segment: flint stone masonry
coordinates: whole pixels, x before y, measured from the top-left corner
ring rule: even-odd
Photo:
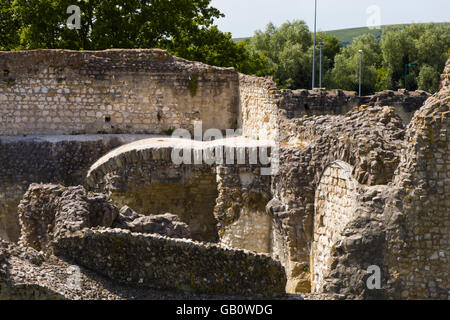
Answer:
[[[150,217],[138,214],[128,207],[125,206],[120,209],[119,214],[112,226],[113,228],[117,228],[129,230],[135,232],[149,234],[157,234],[173,238],[191,238],[189,226],[182,222],[178,216],[168,213],[162,215],[150,216]]]
[[[82,184],[90,166],[103,155],[117,147],[137,140],[152,137],[148,135],[88,135],[66,136],[17,136],[13,137],[7,136],[0,136],[0,238],[12,241],[18,241],[20,230],[17,212],[17,207],[29,185],[33,183],[54,183],[68,186]]]
[[[202,120],[204,129],[215,128],[222,130],[236,128],[239,107],[238,84],[238,74],[232,69],[218,68],[174,57],[162,49],[140,50],[73,51],[65,50],[42,50],[7,52],[0,52],[0,135],[38,134],[103,133],[143,133],[160,134],[169,130],[179,128],[192,129],[194,120]]]
[[[299,117],[303,115],[344,114],[353,107],[361,104],[376,105],[390,105],[396,108],[406,123],[411,119],[412,113],[419,108],[428,96],[425,92],[385,92],[362,98],[356,97],[354,92],[334,91],[301,91],[278,90],[272,80],[239,74],[231,68],[218,68],[174,57],[161,49],[124,50],[120,48],[102,51],[39,50],[7,52],[0,52],[0,124],[0,135],[47,134],[143,133],[160,134],[180,128],[192,130],[194,121],[203,121],[203,131],[213,127],[221,130],[242,128],[248,136],[258,136],[262,139],[275,137],[278,109],[285,111],[288,118]]]
[[[354,92],[339,90],[326,91],[322,89],[308,90],[304,89],[298,90],[279,90],[273,80],[269,78],[263,78],[239,74],[240,104],[240,126],[243,130],[243,135],[248,137],[281,141],[288,130],[284,126],[283,122],[288,122],[292,119],[297,119],[305,116],[336,115],[344,115],[353,109],[362,105],[374,107],[381,107],[388,106],[392,107],[405,125],[410,122],[414,114],[424,103],[430,97],[429,93],[422,91],[412,91],[402,90],[394,91],[388,90],[369,96],[360,97]]]
[[[200,299],[239,300],[244,298],[238,296],[206,295],[202,294],[194,295],[188,292],[155,290],[145,287],[140,287],[120,284],[83,267],[70,264],[65,258],[59,258],[53,255],[49,256],[30,248],[20,246],[15,243],[11,243],[0,240],[0,299],[7,300],[25,299],[30,300],[52,300],[59,299],[82,300],[196,300]],[[74,283],[74,275],[80,280]],[[80,285],[70,285],[68,283]]]
[[[218,187],[219,193],[214,210],[214,214],[218,222],[218,227],[221,244],[229,247],[245,249],[260,253],[270,253],[272,242],[271,238],[272,226],[270,217],[265,211],[265,207],[270,199],[270,176],[265,175],[261,175],[261,168],[257,165],[241,165],[237,166],[218,166],[217,171]]]
[[[155,215],[169,212],[179,216],[189,227],[194,240],[216,242],[226,234],[225,226],[237,220],[242,212],[258,212],[265,216],[265,206],[269,199],[270,176],[262,176],[261,169],[268,167],[260,162],[260,154],[270,154],[272,144],[268,142],[237,138],[208,142],[192,141],[181,139],[153,138],[126,145],[109,153],[93,164],[88,173],[86,183],[91,190],[107,193],[118,206],[126,205],[143,215]],[[234,163],[217,166],[216,162],[209,164],[202,161],[198,164],[194,163],[194,155],[205,155],[205,151],[216,152],[218,147],[224,151],[215,153],[226,155],[229,149],[234,155]],[[174,164],[174,156],[184,151],[191,153],[191,163]],[[240,247],[266,253],[267,243],[256,246],[252,245]],[[252,154],[256,154],[256,164],[250,164]],[[241,154],[245,156],[242,165],[237,163]],[[262,218],[264,229],[268,225],[266,221]],[[241,230],[248,235],[250,230]],[[254,233],[255,240],[260,236]],[[261,235],[263,239],[268,237]]]
[[[180,221],[178,217],[169,213],[148,217],[138,214],[128,207],[124,207],[120,210],[112,204],[109,198],[104,194],[88,193],[83,186],[71,187],[66,187],[59,185],[45,184],[31,184],[18,207],[18,211],[21,228],[20,244],[26,247],[30,247],[40,251],[51,251],[51,243],[63,234],[93,227],[113,227],[146,234],[157,234],[174,238],[190,238],[190,232],[188,226]]]
[[[243,135],[254,139],[269,140],[276,140],[278,136],[278,106],[280,102],[280,94],[274,82],[270,79],[244,75],[240,74],[240,79],[240,126],[243,130]]]
[[[331,257],[331,252],[340,239],[340,234],[352,219],[356,206],[357,183],[353,178],[351,174],[352,170],[347,164],[341,162],[337,162],[330,165],[323,174],[316,192],[314,226],[314,237],[311,251],[312,263],[311,270],[313,287],[312,292],[323,292],[324,279],[330,271],[329,268],[332,264]]]
[[[261,212],[249,210],[247,208],[243,208],[239,218],[234,222],[225,228],[221,236],[221,244],[228,247],[235,248],[240,248],[259,253],[266,253],[270,254],[271,250],[271,230],[272,230],[270,217],[263,211]]]
[[[77,263],[119,282],[161,289],[174,289],[204,293],[249,296],[270,297],[284,294],[286,280],[283,267],[266,255],[259,255],[246,251],[225,249],[213,244],[204,244],[191,241],[171,239],[153,235],[136,234],[115,229],[97,230],[86,229],[59,239],[55,244],[55,253],[72,259]]]
[[[405,132],[398,116],[393,113],[393,108],[364,106],[354,109],[343,118],[339,116],[309,117],[282,122],[285,147],[281,148],[280,170],[273,180],[274,199],[269,202],[267,209],[272,218],[275,232],[272,256],[282,262],[288,274],[287,291],[292,292],[308,292],[312,288],[356,299],[379,298],[408,299],[448,299],[449,259],[448,235],[449,209],[447,183],[448,179],[449,101],[449,60],[442,78],[443,88],[437,93],[428,99],[423,107],[417,112]],[[325,204],[321,198],[314,200],[314,193],[324,187],[318,183],[328,165],[337,160],[345,162],[352,168],[351,175],[359,185],[352,197],[356,197],[355,209],[350,211],[342,205],[333,207],[338,210],[326,210],[324,219],[332,219],[338,211],[341,217],[351,217],[343,230],[337,233],[341,240],[334,245],[324,245],[321,250],[310,251],[312,240],[317,239],[312,248],[317,249],[320,237],[325,237],[322,243],[333,243],[333,231],[329,230],[323,234],[314,222],[320,223],[321,208]],[[380,267],[382,274],[382,290],[367,290],[367,268],[372,265]],[[340,127],[335,121],[344,121],[345,127]],[[322,257],[328,254],[332,257],[327,262]],[[318,276],[319,282],[315,284],[315,278],[311,271]]]
[[[404,192],[403,196],[399,198],[403,204],[402,210],[406,218],[406,234],[397,234],[390,253],[391,268],[398,272],[401,283],[401,298],[406,299],[446,299],[450,298],[450,157],[450,61],[448,59],[442,78],[440,91],[427,100],[424,106],[417,112],[408,127],[406,133],[406,141],[399,166],[394,181],[396,186],[402,188]]]
[[[282,90],[281,93],[283,100],[280,107],[286,111],[285,115],[289,118],[299,118],[305,115],[311,116],[314,115],[325,115],[330,114],[341,115],[345,114],[354,108],[362,105],[377,106],[389,106],[394,107],[397,114],[401,117],[404,124],[408,124],[411,120],[414,114],[424,103],[431,95],[424,91],[409,91],[402,89],[397,91],[387,90],[373,95],[360,97],[354,92],[339,90],[326,91],[322,89],[310,90]]]
[[[18,211],[21,227],[21,232],[20,243],[25,246],[41,251],[49,250],[50,243],[66,232],[73,232],[84,228],[100,226],[107,227],[111,227],[119,214],[119,210],[113,205],[105,195],[101,194],[88,194],[82,186],[66,188],[60,185],[47,185],[31,184],[19,206]]]
[[[399,163],[404,129],[401,120],[390,107],[378,107],[362,106],[354,109],[344,116],[324,116],[306,117],[285,122],[284,137],[280,150],[280,168],[277,174],[272,177],[272,190],[273,198],[267,207],[267,212],[271,215],[274,233],[273,237],[274,241],[272,255],[276,259],[282,261],[288,274],[288,292],[311,292],[311,273],[310,252],[314,226],[315,192],[324,171],[331,164],[337,161],[345,162],[352,167],[352,175],[358,183],[367,185],[386,184],[390,182]]]
[[[180,240],[156,235],[156,233],[167,235],[179,232],[181,227],[188,231],[174,216],[168,214],[149,218],[141,216],[125,207],[120,211],[102,194],[87,193],[83,187],[66,187],[56,185],[41,185],[33,184],[29,189],[19,207],[22,230],[20,245],[53,254],[62,258],[69,259],[113,280],[129,285],[165,290],[170,289],[193,291],[197,293],[267,297],[283,294],[286,280],[284,270],[280,263],[273,260],[267,255],[258,255],[247,251],[227,249],[211,244],[195,242],[191,240]],[[151,230],[143,230],[139,233],[132,233],[128,230],[102,228],[112,226],[123,226],[127,229],[152,226]],[[38,255],[33,260],[39,266],[45,259]],[[145,236],[144,232],[154,232]],[[132,221],[128,224],[127,217]]]

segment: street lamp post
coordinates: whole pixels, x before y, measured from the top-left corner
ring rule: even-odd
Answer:
[[[319,43],[320,53],[320,63],[319,80],[319,88],[322,88],[322,50],[325,45],[324,41]]]
[[[406,64],[405,65],[405,78],[404,82],[405,86],[405,89],[407,89],[407,78],[409,71],[409,67],[415,66],[418,64],[414,63],[408,63]]]
[[[361,91],[362,75],[362,56],[363,50],[359,50],[360,55],[360,59],[359,74],[359,97],[361,97]]]
[[[317,0],[315,0],[315,7],[314,26],[314,35],[313,52],[313,56],[312,75],[312,90],[314,90],[315,84],[315,67],[316,49],[316,29],[317,11]]]

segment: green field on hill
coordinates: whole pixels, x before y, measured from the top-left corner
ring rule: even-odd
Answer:
[[[325,31],[324,32],[335,36],[340,39],[343,44],[346,45],[350,44],[354,38],[366,34],[373,34],[376,38],[380,38],[382,34],[383,29],[391,27],[395,27],[400,28],[410,25],[408,24],[399,24],[397,25],[385,25],[378,29],[370,29],[367,27],[354,28],[344,29]],[[248,39],[248,38],[235,38],[233,39],[236,43]],[[450,24],[450,22],[445,22],[443,23],[436,23],[439,24]]]

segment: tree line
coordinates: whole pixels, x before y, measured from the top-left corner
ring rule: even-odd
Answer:
[[[317,33],[317,43],[323,42],[322,75],[322,86],[329,89],[338,88],[357,91],[359,86],[360,49],[362,52],[362,92],[368,94],[388,89],[395,90],[405,87],[410,90],[424,90],[430,92],[436,92],[438,88],[440,75],[450,54],[450,24],[415,24],[404,27],[389,27],[384,29],[381,38],[377,40],[372,34],[366,34],[355,38],[351,44],[344,47],[336,37],[322,32]],[[257,31],[253,37],[245,40],[250,49],[264,54],[273,70],[273,75],[281,87],[292,88],[310,88],[312,81],[313,42],[311,33],[304,21],[286,22],[278,28],[269,23],[265,31]],[[317,49],[317,56],[316,63],[319,64],[319,49]],[[316,74],[317,87],[319,75]],[[319,73],[319,65],[315,68]]]
[[[211,0],[45,0],[0,0],[0,50],[25,50],[45,48],[83,50],[102,50],[112,48],[162,48],[179,57],[222,67],[233,67],[240,72],[262,76],[272,76],[281,88],[310,88],[312,80],[312,55],[313,47],[312,34],[304,21],[288,22],[278,27],[270,23],[264,31],[256,31],[252,38],[236,43],[229,33],[221,32],[214,24],[215,20],[224,16],[220,11],[210,5]],[[328,89],[337,88],[356,91],[358,87],[359,61],[359,50],[363,50],[362,91],[366,94],[387,89],[397,89],[406,87],[411,90],[419,89],[431,92],[438,90],[439,76],[450,53],[450,24],[419,24],[401,28],[385,28],[380,40],[368,34],[356,38],[345,48],[338,38],[320,31],[317,36],[317,42],[324,42],[322,64],[323,74],[322,86]],[[66,22],[69,16],[66,8],[74,4],[80,7],[80,29],[69,29]]]
[[[251,53],[246,44],[233,42],[230,33],[221,32],[214,24],[214,20],[224,16],[219,10],[210,5],[211,0],[86,0],[79,1],[71,0],[0,0],[0,50],[20,50],[43,49],[102,50],[112,48],[160,48],[168,50],[172,54],[187,59],[225,67],[233,67],[242,72],[261,75],[270,73],[266,69],[266,61],[262,55]],[[66,25],[70,15],[66,10],[72,5],[77,5],[80,9],[80,29],[71,29]]]

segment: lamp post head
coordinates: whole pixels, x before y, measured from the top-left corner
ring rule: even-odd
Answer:
[[[363,52],[363,50],[358,50],[358,51],[361,55]]]

